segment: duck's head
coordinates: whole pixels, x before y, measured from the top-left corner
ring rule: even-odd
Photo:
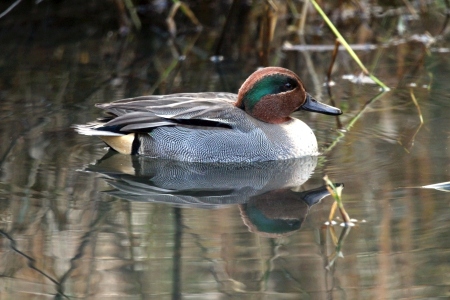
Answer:
[[[238,99],[234,105],[244,110],[250,115],[262,121],[275,124],[279,124],[290,120],[289,115],[298,110],[303,110],[321,113],[331,115],[339,115],[342,113],[340,109],[321,103],[316,100],[306,92],[302,82],[298,76],[293,72],[287,69],[279,67],[267,67],[256,71],[248,77],[239,90]]]

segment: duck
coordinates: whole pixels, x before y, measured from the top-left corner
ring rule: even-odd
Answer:
[[[246,162],[283,160],[318,155],[318,146],[316,138],[311,128],[299,119],[290,116],[293,112],[301,110],[331,115],[338,115],[342,113],[340,109],[320,102],[307,93],[301,80],[293,71],[280,67],[267,67],[256,70],[244,81],[237,94],[224,92],[179,93],[175,94],[143,96],[119,100],[95,105],[106,112],[105,116],[86,124],[73,126],[79,134],[99,137],[110,147],[119,153],[131,155],[142,155],[155,158],[193,162]]]

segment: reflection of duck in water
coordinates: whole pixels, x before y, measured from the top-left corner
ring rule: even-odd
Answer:
[[[292,71],[277,67],[268,67],[256,71],[244,82],[238,94],[226,93],[196,93],[138,97],[97,105],[107,112],[108,116],[90,124],[76,126],[77,131],[82,134],[98,136],[114,149],[122,154],[138,154],[158,158],[183,161],[212,162],[242,162],[292,159],[310,155],[318,155],[317,142],[313,131],[303,122],[290,116],[294,111],[304,110],[333,115],[342,114],[339,109],[318,102],[307,93],[299,77]]]
[[[300,186],[308,179],[316,166],[317,160],[315,156],[289,160],[246,163],[197,163],[155,159],[143,156],[131,156],[116,154],[110,152],[95,165],[89,166],[88,170],[101,173],[107,177],[109,183],[116,189],[107,193],[126,199],[136,201],[159,202],[200,207],[213,207],[219,205],[245,203],[249,198],[275,190]]]
[[[325,197],[330,195],[325,185],[324,186],[319,188],[301,192],[297,192],[290,189],[284,189],[271,191],[257,196],[252,197],[244,204],[239,205],[243,221],[251,231],[260,235],[268,237],[276,237],[288,235],[299,229],[306,218],[311,206],[317,204]],[[342,184],[336,184],[339,186]]]
[[[324,187],[315,190],[300,192],[294,192],[291,188],[300,186],[309,178],[315,167],[317,160],[315,156],[289,160],[246,163],[195,163],[167,160],[158,160],[143,156],[131,156],[117,154],[110,152],[95,165],[90,166],[87,170],[103,174],[110,185],[116,188],[106,193],[128,200],[163,203],[181,206],[208,208],[217,208],[224,205],[241,204],[240,209],[245,223],[255,233],[267,232],[273,235],[278,235],[299,229],[311,206],[318,202],[329,193]]]

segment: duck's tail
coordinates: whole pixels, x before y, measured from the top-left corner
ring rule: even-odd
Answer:
[[[123,136],[128,134],[126,133],[122,133],[103,127],[104,123],[93,122],[81,125],[77,124],[72,126],[79,134],[91,136]]]
[[[122,133],[116,132],[109,130],[102,126],[104,124],[100,123],[93,122],[88,124],[80,125],[74,125],[73,127],[79,134],[91,136],[97,136],[103,140],[107,145],[116,151],[123,154],[136,154],[139,146],[137,134],[133,133]]]

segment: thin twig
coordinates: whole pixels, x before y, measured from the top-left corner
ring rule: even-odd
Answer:
[[[332,60],[329,67],[327,74],[327,80],[326,84],[328,93],[330,99],[330,103],[332,106],[336,106],[336,104],[332,95],[330,86],[331,76],[332,71],[337,55],[339,48],[340,43],[338,39],[336,39],[335,43],[335,47],[332,54]],[[337,128],[341,129],[342,128],[342,124],[340,120],[340,116],[336,116],[336,122]]]
[[[233,0],[232,4],[227,14],[226,21],[225,19],[225,24],[223,25],[222,30],[216,45],[215,47],[215,51],[214,52],[215,56],[219,56],[221,53],[222,46],[224,42],[226,33],[230,30],[231,22],[231,17],[234,12],[238,9],[239,0]]]
[[[4,17],[7,14],[16,6],[23,0],[18,0],[15,2],[2,13],[0,14],[0,18]]]

